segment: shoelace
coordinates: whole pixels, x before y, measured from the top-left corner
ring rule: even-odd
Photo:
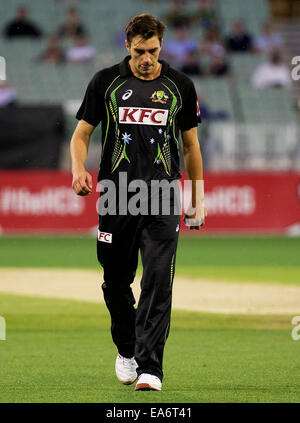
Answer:
[[[133,369],[131,368],[135,366],[134,358],[126,358],[121,356],[121,359],[122,357],[124,367],[128,368],[129,369]]]

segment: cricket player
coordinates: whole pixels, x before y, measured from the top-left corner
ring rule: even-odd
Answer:
[[[109,181],[115,183],[117,198],[120,194],[122,180],[127,186],[134,181],[141,181],[148,187],[155,181],[175,181],[181,177],[179,168],[180,132],[182,140],[182,149],[186,170],[192,183],[191,209],[185,216],[185,222],[192,229],[198,229],[203,225],[206,214],[204,203],[204,187],[201,155],[197,133],[197,127],[200,117],[194,85],[188,77],[169,66],[167,62],[159,60],[165,25],[152,15],[144,14],[134,17],[127,25],[125,42],[129,55],[120,63],[97,72],[88,85],[85,96],[76,116],[79,121],[71,140],[72,171],[73,175],[72,187],[76,194],[84,196],[92,192],[92,178],[85,168],[84,164],[87,156],[90,137],[96,126],[102,122],[102,149],[98,181]],[[149,390],[160,391],[162,387],[163,371],[162,367],[164,347],[170,328],[171,304],[176,252],[180,223],[180,213],[174,213],[176,198],[173,190],[168,198],[162,194],[153,197],[159,201],[159,212],[140,214],[121,211],[118,201],[114,212],[102,213],[98,209],[99,223],[97,243],[97,255],[104,272],[102,288],[105,301],[111,317],[111,334],[118,351],[115,363],[116,376],[125,386],[136,382],[135,390]],[[140,298],[136,308],[131,286],[136,274],[139,250],[141,254],[143,269]],[[170,213],[161,213],[162,201],[169,201]],[[153,199],[149,193],[145,197],[144,205]],[[128,192],[128,206],[133,196],[133,192]]]

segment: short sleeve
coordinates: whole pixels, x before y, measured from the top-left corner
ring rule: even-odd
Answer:
[[[182,132],[190,129],[194,127],[197,127],[198,123],[201,123],[200,111],[198,103],[196,91],[194,85],[191,80],[186,89],[183,91],[182,98],[182,104],[183,104],[182,108],[178,114],[178,124],[179,128]]]
[[[96,127],[100,122],[103,118],[104,114],[104,100],[101,79],[101,77],[98,72],[92,79],[88,85],[83,101],[75,117],[79,120],[82,119],[92,125]]]

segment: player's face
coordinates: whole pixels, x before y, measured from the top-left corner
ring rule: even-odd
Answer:
[[[133,72],[143,77],[150,77],[156,73],[159,67],[158,59],[162,47],[158,37],[154,36],[146,40],[139,36],[135,36],[129,44],[126,39],[126,46],[131,56],[130,64],[132,68]]]

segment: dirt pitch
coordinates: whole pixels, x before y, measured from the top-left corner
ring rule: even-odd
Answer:
[[[200,311],[220,313],[280,314],[300,314],[299,300],[300,296],[300,287],[294,286],[248,283],[237,283],[222,281],[188,279],[175,276],[173,292],[173,308]],[[100,286],[102,282],[102,273],[94,270],[40,269],[21,269],[1,268],[0,273],[0,292],[57,298],[71,299],[94,302],[103,302],[103,296]],[[139,285],[140,277],[137,277],[133,285],[134,294],[137,300],[139,296]]]

